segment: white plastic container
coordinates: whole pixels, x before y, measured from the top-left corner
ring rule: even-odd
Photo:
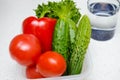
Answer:
[[[92,63],[90,55],[90,51],[88,50],[86,54],[83,66],[82,72],[80,74],[76,75],[64,76],[58,77],[48,78],[34,79],[34,80],[85,80],[85,79],[89,74],[91,71],[92,67]],[[33,80],[33,79],[29,79],[29,80]]]

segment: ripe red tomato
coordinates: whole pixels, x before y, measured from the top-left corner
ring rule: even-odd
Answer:
[[[36,66],[37,65],[31,65],[33,66],[28,66],[26,69],[26,77],[29,79],[34,79],[41,78],[45,78],[37,71]]]
[[[37,65],[36,66],[38,70],[40,73],[41,74],[45,77],[50,77],[61,76],[66,70],[66,62],[63,56],[56,52],[50,51],[43,53],[39,58],[37,62]]]
[[[29,66],[27,65],[31,65],[35,63],[37,58],[38,58],[39,55],[40,57],[41,52],[41,48],[39,40],[33,35],[31,34],[20,34],[16,36],[15,36],[10,43],[9,48],[10,53],[11,57],[19,63],[19,64]]]
[[[44,17],[42,18],[38,18],[31,16],[27,18],[23,21],[23,33],[32,34],[33,34],[40,40],[42,48],[42,52],[49,51],[53,50],[52,49],[52,38],[54,30],[55,25],[56,23],[56,19]]]

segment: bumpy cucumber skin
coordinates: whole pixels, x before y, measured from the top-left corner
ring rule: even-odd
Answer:
[[[71,54],[70,61],[68,67],[69,72],[67,72],[71,75],[78,74],[81,72],[82,68],[85,55],[90,41],[91,33],[91,27],[89,19],[85,14],[80,21],[80,23],[78,25],[78,29],[76,37],[76,40],[74,44],[73,53]]]
[[[65,60],[66,58],[67,66],[69,63],[69,58],[73,49],[73,45],[75,41],[77,29],[76,24],[70,19],[59,19],[57,22],[56,26],[55,27],[53,41],[52,48],[53,46],[53,51],[56,51],[64,56]],[[67,71],[63,74],[66,75],[67,75],[68,69],[67,67]]]
[[[68,19],[66,20],[69,25],[69,44],[70,42],[68,49],[69,47],[69,55],[68,60],[69,58],[71,55],[71,54],[73,51],[74,44],[77,32],[77,28],[75,22],[70,19]]]
[[[60,18],[57,22],[55,27],[53,39],[52,46],[53,51],[55,51],[61,54],[62,56],[63,54],[63,56],[66,60],[67,62],[68,60],[68,56],[69,48],[68,50],[69,42],[69,24],[65,21],[67,20],[61,19]]]
[[[67,75],[69,71],[68,65],[69,65],[70,58],[73,51],[74,45],[74,44],[76,37],[77,30],[76,23],[70,19],[68,19],[66,20],[69,25],[69,45],[68,49],[69,49],[68,55],[67,68]]]

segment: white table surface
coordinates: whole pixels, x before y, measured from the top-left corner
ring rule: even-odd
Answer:
[[[9,54],[9,50],[8,49],[10,41],[14,36],[21,32],[21,26],[23,19],[31,15],[33,15],[35,14],[33,10],[34,9],[35,9],[40,2],[46,2],[46,0],[0,0],[0,80],[24,80],[25,78],[20,78],[24,76],[25,77],[25,73],[23,72],[25,68],[19,65],[14,61],[11,58]],[[96,41],[92,39],[91,40],[90,45],[90,49],[92,60],[93,66],[91,71],[89,75],[86,80],[120,80],[120,15],[119,13],[117,28],[115,35],[111,40],[102,42],[100,41]],[[81,8],[81,12],[82,14],[86,14],[87,12],[86,4],[86,0],[75,0],[78,7]],[[16,73],[19,72],[19,74]],[[18,75],[21,74],[23,75]]]

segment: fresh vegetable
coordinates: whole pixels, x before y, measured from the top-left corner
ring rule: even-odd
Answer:
[[[90,41],[91,33],[91,27],[89,19],[86,15],[84,15],[81,20],[79,24],[78,25],[78,29],[76,37],[76,41],[75,41],[73,49],[73,53],[71,54],[70,61],[68,67],[70,76],[72,74],[79,74],[81,72],[84,60],[85,55]]]
[[[48,2],[48,4],[46,4],[42,3],[41,5],[39,4],[37,8],[34,10],[36,14],[37,17],[39,18],[44,17],[55,18],[59,19],[58,18],[54,13],[52,9],[52,6],[58,2]]]
[[[27,18],[23,21],[23,33],[26,34],[32,34],[36,36],[39,40],[41,43],[42,48],[42,52],[48,51],[52,50],[52,39],[55,23],[56,25],[56,19],[49,18],[45,17],[41,18],[38,18],[31,16]]]
[[[26,71],[26,77],[29,79],[34,79],[41,78],[45,78],[37,71],[36,66],[37,65],[33,65],[31,66],[27,66]]]
[[[30,79],[40,78],[47,77],[55,77],[63,75],[71,75],[78,74],[81,72],[83,65],[85,55],[90,42],[91,32],[91,28],[89,18],[85,15],[80,19],[81,15],[73,0],[60,0],[62,1],[54,2],[56,1],[50,2],[50,1],[46,4],[43,3],[38,5],[37,9],[34,10],[36,14],[37,17],[33,16],[28,17],[23,20],[22,26],[23,34],[18,35],[13,38],[10,44],[9,49],[11,57],[19,63],[19,64],[27,66],[26,71],[26,77]]]
[[[78,22],[81,15],[80,16],[80,12],[78,12],[78,10],[75,5],[75,3],[71,0],[63,0],[58,3],[54,4],[54,6],[52,6],[52,9],[53,11],[59,18],[56,24],[53,38],[53,51],[56,51],[63,55],[66,60],[68,66],[69,62],[69,58],[71,55],[73,47],[73,42],[74,44],[75,40],[77,29],[76,25]],[[66,76],[67,72],[67,70],[65,74]]]
[[[37,69],[40,73],[41,74],[45,77],[51,77],[60,76],[65,72],[66,68],[66,62],[62,55],[59,54],[59,53],[51,51],[49,51],[44,53],[39,57],[39,58],[37,62],[37,66],[36,64]]]
[[[31,34],[20,34],[16,36],[11,40],[9,47],[10,54],[13,59],[20,64],[23,65],[27,66],[32,65],[36,63],[36,59],[39,58],[37,57],[41,55],[41,48],[39,40],[33,35]]]
[[[69,52],[69,59],[70,57],[73,52],[74,44],[76,40],[75,40],[77,32],[77,28],[75,23],[70,19],[67,19],[67,23],[69,24],[69,48],[68,46]]]
[[[68,51],[69,43],[69,26],[64,19],[60,19],[56,22],[58,23],[56,24],[53,38],[53,51],[55,51],[63,55],[67,62],[68,60],[68,53],[69,49]]]
[[[77,25],[77,21],[78,22],[81,15],[78,8],[76,8],[75,2],[72,0],[60,0],[62,1],[54,2],[50,2],[49,0],[48,4],[44,4],[44,3],[40,5],[40,3],[37,8],[38,9],[35,9],[36,16],[39,18],[44,16],[45,17],[49,17],[58,19],[61,18],[63,16],[64,16],[68,17],[69,15],[69,18],[75,22]],[[60,16],[61,14],[61,17]]]
[[[75,41],[76,36],[77,28],[74,22],[70,19],[59,19],[57,22],[56,26],[55,27],[54,35],[53,38],[54,36],[53,43],[53,51],[57,51],[59,53],[63,55],[63,56],[66,60],[67,64],[69,64],[69,56],[70,58],[72,51],[73,53],[73,48],[74,46],[73,45]],[[64,75],[67,75],[67,71],[66,71]]]

